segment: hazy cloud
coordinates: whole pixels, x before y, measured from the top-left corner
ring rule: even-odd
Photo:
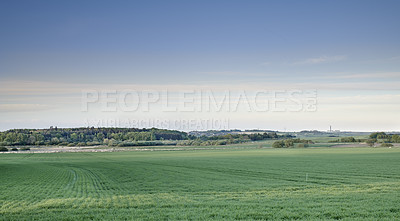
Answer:
[[[263,62],[259,64],[262,66],[267,66],[271,65],[271,62]]]
[[[0,104],[0,112],[31,112],[49,110],[51,107],[49,105],[37,104]]]
[[[400,56],[396,56],[391,58],[388,60],[395,61],[400,61]]]
[[[293,65],[310,65],[314,64],[327,63],[341,61],[346,59],[347,57],[348,56],[341,55],[339,56],[322,56],[314,58],[309,58],[305,60],[298,61],[293,63]]]
[[[318,77],[316,78],[329,79],[371,79],[375,78],[386,79],[399,79],[400,77],[400,72],[386,72],[382,73],[374,73],[354,74],[336,74],[326,75]]]

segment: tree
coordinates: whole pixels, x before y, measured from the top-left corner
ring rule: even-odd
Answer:
[[[36,137],[36,142],[40,142],[38,143],[43,142],[45,141],[45,139],[44,135],[40,134],[38,134],[34,137]]]
[[[30,135],[28,139],[28,143],[32,145],[33,143],[34,145],[36,141],[36,137],[34,135]]]
[[[280,141],[275,141],[272,145],[273,148],[283,148],[285,144],[284,143],[283,141],[279,140]]]
[[[17,134],[12,132],[8,133],[7,132],[6,138],[4,140],[5,142],[14,143],[17,141]]]
[[[382,139],[387,137],[386,133],[382,132],[375,132],[371,134],[370,133],[370,138],[373,139]]]
[[[104,135],[102,133],[98,133],[97,135],[97,139],[100,141],[102,141],[104,139]]]
[[[288,147],[286,148],[294,146],[294,141],[291,139],[288,139],[284,140],[284,143],[285,147]]]
[[[375,145],[376,139],[369,139],[365,142],[369,145],[367,146],[373,147]]]
[[[400,143],[400,136],[396,134],[394,134],[393,136],[392,134],[390,141],[394,143]]]
[[[353,137],[343,137],[342,139],[341,137],[341,142],[356,142],[356,139]]]
[[[78,135],[76,133],[72,133],[70,136],[72,141],[75,142],[79,141],[78,140]]]
[[[117,146],[118,144],[118,142],[114,139],[112,139],[108,141],[108,146]]]
[[[60,140],[56,137],[55,137],[51,139],[51,144],[56,145],[60,143]]]

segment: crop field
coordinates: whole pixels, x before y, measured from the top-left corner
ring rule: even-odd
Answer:
[[[0,154],[0,220],[147,220],[208,220],[213,219],[268,220],[286,219],[327,220],[400,220],[400,148],[307,148],[305,149],[250,149],[218,150],[156,151],[142,151],[94,153]]]

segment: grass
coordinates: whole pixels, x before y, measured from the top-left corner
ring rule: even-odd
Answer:
[[[396,148],[313,148],[309,149],[251,149],[184,151],[160,151],[92,153],[12,154],[0,154],[0,220],[139,220],[148,219],[153,220],[223,219],[260,220],[295,219],[322,220],[395,220],[400,218],[400,163],[400,149]]]

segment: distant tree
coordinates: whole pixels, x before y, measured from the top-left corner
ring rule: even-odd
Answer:
[[[104,139],[104,135],[102,133],[98,133],[97,135],[97,139],[100,141],[102,141]]]
[[[28,144],[32,145],[35,144],[36,140],[36,137],[34,135],[30,135],[28,139]]]
[[[17,134],[13,132],[10,132],[9,134],[8,132],[4,140],[5,142],[14,143],[17,141]]]
[[[366,141],[367,145],[371,147],[375,145],[376,139],[369,139]]]
[[[112,139],[108,141],[108,146],[109,146],[113,147],[118,145],[118,142],[114,139]]]
[[[40,134],[38,134],[34,137],[36,137],[36,142],[34,143],[38,142],[41,143],[45,141],[45,139],[44,135]]]
[[[285,140],[284,141],[284,146],[288,148],[289,147],[293,147],[294,145],[294,141],[291,139],[287,139]]]
[[[390,142],[396,143],[400,143],[400,136],[396,134],[395,134],[391,136]]]
[[[52,145],[56,145],[60,143],[60,140],[56,137],[55,137],[51,139],[51,143]]]
[[[78,135],[76,133],[72,133],[70,136],[71,140],[75,142],[79,141],[78,140]]]
[[[283,141],[281,140],[277,141],[275,141],[272,145],[273,148],[283,148],[285,145]]]
[[[371,136],[368,136],[372,139],[382,139],[387,138],[387,134],[384,132],[375,132],[369,135]]]
[[[356,142],[356,139],[353,137],[344,137],[339,140],[342,142]]]

